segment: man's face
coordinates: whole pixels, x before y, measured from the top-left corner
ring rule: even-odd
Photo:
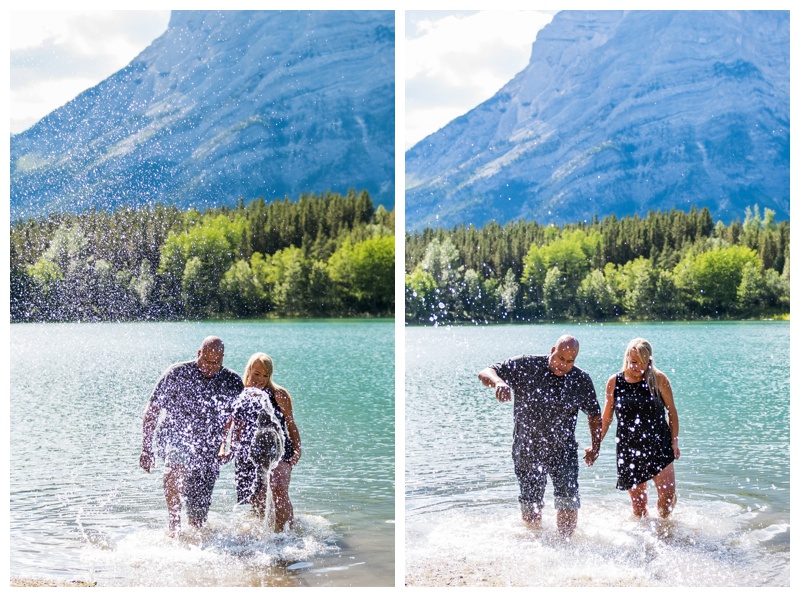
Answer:
[[[559,377],[565,375],[573,368],[578,352],[578,348],[571,344],[561,344],[551,349],[551,353],[548,360],[550,369],[552,373]]]
[[[224,349],[219,347],[209,346],[198,351],[198,358],[197,363],[201,374],[209,378],[214,377],[220,370],[222,366],[224,353]]]

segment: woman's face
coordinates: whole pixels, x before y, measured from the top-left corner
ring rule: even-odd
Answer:
[[[261,361],[255,361],[251,366],[245,377],[245,386],[252,387],[256,387],[263,390],[266,386],[269,379],[266,368]]]
[[[634,349],[630,349],[627,354],[628,371],[634,378],[642,378],[648,367],[648,363],[645,362]]]

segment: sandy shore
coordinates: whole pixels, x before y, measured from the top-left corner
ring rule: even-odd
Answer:
[[[79,580],[65,582],[28,578],[12,578],[10,585],[12,587],[93,587],[97,586],[97,582],[77,581]]]
[[[498,587],[507,586],[507,581],[500,576],[491,564],[468,563],[464,560],[459,562],[418,562],[412,565],[406,565],[405,586],[412,587],[445,587],[449,586]]]
[[[543,584],[546,579],[537,577],[535,573],[519,575],[519,568],[509,568],[508,563],[475,560],[463,558],[441,559],[434,558],[426,559],[413,558],[406,562],[405,586],[410,587],[532,587],[536,586],[591,587],[653,586],[653,584],[634,578],[615,578],[595,577],[590,571],[560,578],[557,585]]]

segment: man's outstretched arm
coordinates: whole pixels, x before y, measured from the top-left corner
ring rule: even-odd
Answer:
[[[492,367],[488,367],[479,372],[478,376],[484,386],[495,388],[495,395],[500,402],[505,402],[511,400],[511,390],[504,380],[500,378],[496,371]]]

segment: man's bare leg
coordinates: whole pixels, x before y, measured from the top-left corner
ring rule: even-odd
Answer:
[[[195,528],[200,528],[204,525],[204,521],[199,521],[195,519],[190,516],[187,516],[188,521],[189,525]]]
[[[557,527],[560,534],[565,538],[569,538],[573,533],[577,525],[578,513],[578,509],[574,510],[557,510]]]
[[[172,466],[164,471],[164,492],[168,508],[169,526],[169,533],[171,537],[177,537],[180,533],[181,496],[184,490],[184,482],[185,472],[182,466]]]
[[[541,509],[529,504],[521,504],[521,512],[524,523],[531,529],[541,529],[542,525],[542,518]]]

